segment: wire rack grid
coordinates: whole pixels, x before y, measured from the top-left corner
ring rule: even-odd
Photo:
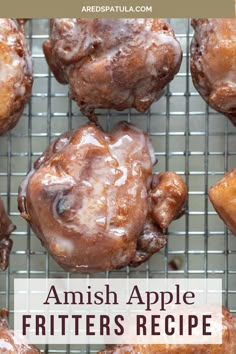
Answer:
[[[180,219],[172,223],[168,230],[168,245],[147,262],[136,269],[126,268],[121,270],[93,275],[93,277],[147,277],[151,278],[166,277],[221,278],[223,282],[223,302],[232,312],[236,314],[236,240],[216,214],[208,198],[208,189],[228,171],[236,166],[236,130],[227,119],[209,108],[194,89],[189,70],[189,47],[192,35],[190,21],[186,19],[169,19],[182,46],[184,55],[180,71],[173,81],[169,84],[163,97],[152,105],[145,115],[132,110],[121,112],[103,110],[99,112],[99,123],[108,131],[120,120],[128,120],[148,132],[152,140],[158,162],[154,172],[172,170],[179,173],[186,181],[188,189],[187,213]],[[68,98],[68,87],[57,83],[46,64],[42,50],[42,43],[49,35],[48,19],[35,19],[28,22],[26,32],[34,63],[34,83],[31,98],[18,125],[10,133],[0,138],[0,192],[9,213],[17,228],[12,237],[14,242],[10,265],[7,271],[0,273],[0,307],[7,307],[10,311],[10,322],[13,326],[13,303],[14,279],[30,277],[38,278],[53,277],[85,277],[82,275],[65,273],[46,252],[27,224],[19,215],[17,207],[17,193],[20,182],[50,142],[65,131],[78,127],[88,120],[81,115],[77,105]],[[101,348],[94,346],[61,346],[48,345],[39,347],[46,353],[95,353]]]

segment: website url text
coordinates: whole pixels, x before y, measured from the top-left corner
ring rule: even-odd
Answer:
[[[116,5],[118,6],[83,6],[81,12],[90,13],[109,13],[107,12],[114,13],[141,13],[152,12],[152,6],[134,6],[136,7],[130,6],[122,6]]]

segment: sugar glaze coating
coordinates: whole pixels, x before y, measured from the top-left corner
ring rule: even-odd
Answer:
[[[15,230],[16,227],[12,223],[9,217],[6,212],[2,201],[0,197],[0,269],[4,271],[5,270],[7,269],[9,262],[9,257],[13,244],[12,240],[10,238],[11,233]]]
[[[236,18],[231,19],[192,19],[192,25],[195,31],[193,39],[191,43],[191,70],[193,82],[196,88],[205,101],[214,109],[222,113],[228,117],[235,126],[236,124]]]
[[[40,351],[34,345],[30,345],[25,338],[21,336],[17,333],[10,329],[8,323],[8,311],[5,309],[1,309],[0,312],[0,352],[4,354],[40,354]]]
[[[32,76],[32,67],[31,56],[30,56],[25,37],[22,31],[22,24],[19,30],[12,19],[0,18],[0,135],[5,133],[16,125],[21,116],[26,103],[29,98],[33,81]]]
[[[148,135],[141,130],[130,124],[122,122],[110,133],[103,132],[93,123],[85,125],[74,131],[64,134],[55,141],[35,163],[34,168],[22,182],[19,192],[19,209],[22,215],[30,224],[32,228],[53,257],[65,270],[89,273],[123,267],[127,265],[137,266],[166,244],[166,238],[152,213],[156,200],[150,192],[155,192],[156,185],[152,191],[152,169],[155,159],[153,149]],[[176,187],[181,195],[176,194],[173,198],[179,198],[183,201],[169,207],[174,209],[168,222],[173,220],[184,206],[186,197],[186,185],[180,177],[173,173],[168,176],[178,182]]]
[[[96,121],[96,116],[94,112],[95,108],[107,108],[121,110],[133,107],[143,113],[162,93],[162,89],[170,82],[178,71],[182,60],[182,53],[180,45],[176,38],[170,25],[162,19],[88,19],[64,18],[64,19],[51,19],[51,34],[50,39],[44,42],[43,47],[46,59],[57,80],[62,83],[69,83],[71,96],[78,104],[83,114]]]

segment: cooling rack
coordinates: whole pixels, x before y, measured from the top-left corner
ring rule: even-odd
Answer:
[[[147,262],[136,269],[129,268],[93,275],[93,277],[128,277],[155,278],[164,277],[221,278],[223,282],[223,302],[232,312],[236,314],[236,239],[224,225],[215,212],[208,198],[208,189],[228,171],[236,166],[236,130],[227,119],[209,108],[194,89],[189,70],[189,46],[192,35],[190,21],[186,19],[169,19],[182,46],[184,54],[180,71],[167,88],[163,97],[152,105],[145,115],[132,110],[121,112],[103,110],[99,112],[99,123],[108,131],[120,120],[128,120],[148,132],[152,140],[158,162],[154,172],[173,170],[179,173],[188,185],[188,200],[186,214],[180,219],[172,223],[168,230],[168,245]],[[19,184],[34,162],[52,140],[65,131],[78,127],[88,120],[81,115],[77,105],[68,98],[68,87],[58,84],[47,66],[42,50],[42,44],[49,34],[48,19],[35,19],[28,22],[26,29],[26,34],[33,57],[34,67],[34,83],[31,98],[20,121],[14,130],[0,138],[0,192],[9,213],[17,228],[12,237],[14,245],[8,270],[0,273],[0,307],[7,307],[10,311],[10,322],[13,327],[13,287],[15,278],[75,277],[86,277],[82,275],[65,273],[46,252],[27,224],[19,215],[17,207],[17,194]],[[80,354],[95,353],[101,348],[94,346],[63,346],[48,345],[39,347],[46,353],[75,353]]]

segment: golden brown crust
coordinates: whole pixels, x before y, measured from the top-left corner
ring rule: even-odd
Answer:
[[[4,206],[2,201],[0,197],[0,269],[4,271],[5,270],[7,269],[9,261],[9,257],[12,247],[13,243],[11,239],[10,238],[10,234],[14,231],[16,227],[12,223],[5,210]]]
[[[194,85],[206,102],[214,109],[224,114],[236,125],[236,51],[236,19],[192,19],[192,25],[195,31],[191,44],[191,72]]]
[[[34,345],[30,345],[25,339],[9,328],[8,323],[8,311],[5,309],[1,309],[0,312],[0,343],[1,353],[10,354],[38,354],[41,352]]]
[[[215,209],[220,217],[235,236],[236,234],[236,221],[235,217],[236,213],[236,169],[233,170],[225,174],[225,176],[209,189],[209,197]]]
[[[167,228],[170,223],[176,218],[182,215],[185,209],[186,198],[187,194],[187,189],[186,185],[180,176],[174,172],[164,172],[166,173],[161,173],[155,176],[153,180],[152,192],[150,194],[154,204],[153,211],[153,216],[158,224],[162,229]]]
[[[121,110],[133,107],[141,112],[145,111],[160,94],[163,89],[179,70],[182,58],[182,53],[180,45],[176,39],[170,25],[162,19],[65,19],[51,19],[51,38],[42,44],[46,59],[57,80],[62,83],[69,83],[71,96],[75,99],[84,114],[91,119],[95,119],[94,109],[99,108],[110,108]]]
[[[78,130],[64,134],[54,142],[36,162],[33,169],[22,183],[19,194],[19,209],[23,217],[28,220],[33,229],[54,258],[65,270],[81,272],[92,272],[120,268],[128,265],[137,266],[166,244],[166,239],[151,212],[156,202],[150,196],[152,177],[152,167],[155,162],[155,156],[148,135],[131,124],[122,122],[110,133],[104,133],[92,123],[82,126]]]
[[[159,344],[135,345],[126,345],[108,346],[108,348],[99,352],[98,354],[180,354],[218,354],[235,353],[236,347],[236,343],[235,334],[236,336],[235,318],[229,312],[226,308],[222,308],[222,316],[219,308],[219,317],[217,317],[217,321],[222,319],[222,326],[220,326],[220,322],[217,322],[214,327],[218,332],[221,327],[222,337],[222,344],[209,344],[205,345],[200,343],[197,345],[187,345]]]
[[[33,81],[32,76],[32,65],[30,55],[27,47],[26,40],[22,31],[18,29],[14,22],[10,19],[0,19],[0,96],[0,135],[5,133],[16,125],[23,111],[25,105],[30,95]]]

